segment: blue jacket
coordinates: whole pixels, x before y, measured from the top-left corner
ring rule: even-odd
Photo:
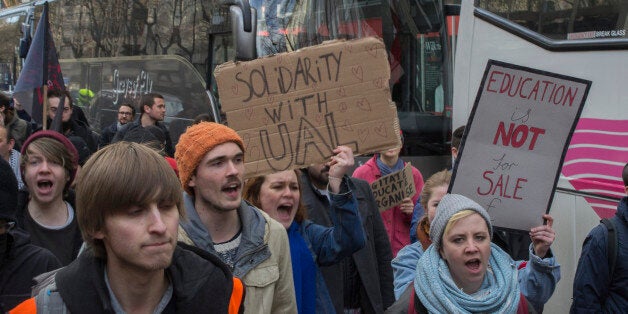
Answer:
[[[412,219],[411,217],[410,234],[410,243],[414,243],[417,242],[417,234],[416,230],[418,223],[421,219],[425,213],[425,209],[423,207],[421,203],[421,198],[419,195],[419,198],[413,210]]]
[[[333,223],[333,227],[327,227],[314,223],[309,220],[305,220],[300,224],[299,233],[304,239],[309,249],[316,264],[320,266],[326,266],[335,264],[364,247],[366,242],[365,235],[357,208],[357,201],[349,189],[343,187],[342,194],[330,194],[331,198],[331,209],[329,213]],[[316,273],[316,286],[317,292],[316,309],[316,313],[334,313],[335,309],[327,288],[323,277],[319,268],[317,266]],[[345,176],[343,182],[345,186],[350,185],[351,181]]]
[[[358,202],[358,209],[367,241],[364,247],[340,263],[320,268],[337,313],[343,313],[345,306],[344,298],[347,286],[352,277],[359,277],[359,286],[354,288],[364,292],[360,303],[363,313],[383,313],[394,301],[391,264],[392,254],[389,239],[369,184],[363,180],[350,177],[352,193]],[[331,227],[334,223],[329,215],[331,210],[327,196],[320,193],[318,189],[314,187],[306,170],[302,171],[301,180],[303,185],[301,197],[308,210],[308,218],[318,224]],[[350,269],[349,264],[354,264],[356,269]]]
[[[592,229],[584,241],[581,256],[579,260],[574,280],[573,293],[573,302],[571,308],[571,313],[620,313],[628,310],[628,197],[624,197],[619,203],[616,214],[612,219],[615,225],[618,245],[616,264],[613,278],[610,278],[607,252],[608,230],[602,223]]]
[[[533,253],[533,246],[529,246],[529,261],[518,272],[518,279],[521,292],[531,304],[538,309],[542,309],[544,305],[552,295],[561,276],[560,271],[560,265],[557,264],[553,256],[542,259]],[[416,242],[407,246],[400,250],[397,256],[391,263],[393,268],[394,278],[395,297],[399,298],[406,288],[416,277],[416,268],[419,258],[423,255],[423,251],[420,242]],[[524,261],[516,261],[518,269]]]

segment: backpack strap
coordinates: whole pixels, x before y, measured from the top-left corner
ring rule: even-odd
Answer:
[[[63,300],[56,286],[56,282],[52,282],[48,287],[39,291],[35,298],[37,313],[51,313],[68,314],[69,312],[63,301]]]
[[[612,280],[614,273],[617,257],[617,246],[618,246],[616,229],[612,219],[605,218],[601,220],[601,224],[605,225],[608,231],[607,244],[607,254],[609,269],[609,278]]]

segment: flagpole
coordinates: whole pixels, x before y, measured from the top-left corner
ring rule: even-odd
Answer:
[[[47,130],[47,121],[48,103],[48,99],[47,94],[48,88],[47,84],[44,84],[43,87],[43,104],[42,108],[43,112],[42,117],[43,126],[43,130]]]
[[[43,95],[43,100],[42,111],[43,109],[42,117],[43,129],[47,131],[47,115],[48,109],[47,92],[48,88],[47,84],[48,76],[48,48],[47,46],[49,38],[48,37],[48,31],[44,31],[43,56],[43,65],[42,69],[43,73],[43,83],[42,81],[43,89],[42,87]],[[44,4],[44,26],[49,26],[48,7],[48,3],[47,0]],[[63,109],[63,104],[60,104],[61,109]]]

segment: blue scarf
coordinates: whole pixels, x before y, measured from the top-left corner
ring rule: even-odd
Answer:
[[[298,313],[302,314],[307,313],[315,313],[316,309],[316,266],[312,254],[303,238],[299,232],[300,226],[295,220],[287,230],[289,242],[292,264],[293,276]]]
[[[458,288],[452,278],[446,261],[440,257],[439,253],[432,244],[420,259],[417,265],[417,275],[414,281],[415,290],[422,303],[430,313],[516,313],[520,298],[520,292],[516,264],[508,255],[496,245],[491,242],[491,254],[489,260],[489,265],[481,289],[472,294],[466,294]]]
[[[381,156],[379,154],[376,159],[376,162],[381,174],[381,176],[383,176],[399,171],[403,169],[405,165],[401,158],[399,158],[396,164],[392,167],[390,167],[380,160]]]

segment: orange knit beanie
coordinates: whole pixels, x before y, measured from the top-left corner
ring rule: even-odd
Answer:
[[[193,190],[187,185],[196,169],[198,165],[208,152],[218,145],[228,142],[234,142],[244,151],[244,146],[241,137],[232,129],[221,124],[210,122],[201,122],[187,128],[186,132],[181,135],[175,151],[175,158],[178,168],[180,180],[183,188],[187,193],[193,195]]]

